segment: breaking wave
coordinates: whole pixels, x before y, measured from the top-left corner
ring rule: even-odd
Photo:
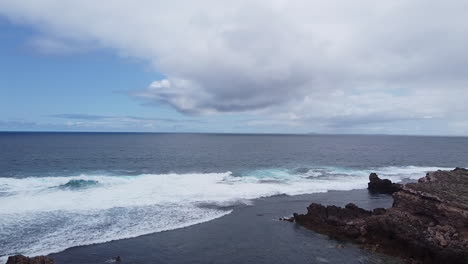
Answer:
[[[291,169],[278,168],[254,170],[234,175],[230,172],[218,173],[158,174],[146,174],[134,176],[84,175],[70,177],[0,178],[0,261],[9,255],[20,253],[28,255],[46,254],[63,250],[69,247],[104,242],[184,227],[212,220],[230,213],[232,206],[251,203],[252,199],[282,194],[293,195],[322,192],[330,190],[348,190],[366,187],[369,173],[374,172],[393,181],[399,181],[406,178],[415,179],[424,176],[425,172],[446,168],[406,166],[363,169],[356,169],[333,167],[307,167]],[[204,206],[208,204],[216,206]]]
[[[60,188],[64,188],[80,190],[80,189],[92,187],[98,184],[99,184],[99,182],[94,180],[73,179],[62,185],[58,186]]]

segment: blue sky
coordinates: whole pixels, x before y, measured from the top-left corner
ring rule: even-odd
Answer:
[[[219,1],[203,0],[196,3],[184,0],[162,1],[141,0],[138,6],[124,0],[114,0],[112,6],[97,1],[23,0],[0,1],[0,131],[103,131],[308,133],[409,134],[438,135],[468,135],[468,105],[460,102],[460,98],[468,98],[468,23],[464,11],[468,6],[463,0],[446,3],[431,0],[399,1],[384,4],[366,0],[350,3],[339,1],[299,0],[292,3],[283,0]]]
[[[154,103],[149,105],[128,95],[130,91],[145,89],[154,79],[161,79],[165,76],[151,68],[144,62],[136,59],[120,57],[110,50],[98,49],[90,51],[52,54],[48,54],[30,45],[30,39],[41,33],[31,27],[13,24],[5,19],[0,19],[0,110],[1,114],[0,130],[9,131],[132,131],[155,132],[230,132],[243,129],[236,127],[235,120],[243,120],[241,115],[205,118],[198,116],[186,116],[164,103]],[[92,125],[98,119],[111,119],[101,124]],[[133,117],[136,122],[121,122],[126,117]],[[144,119],[150,120],[145,125]],[[227,128],[223,127],[232,124]]]
[[[56,118],[51,117],[52,115],[73,113],[101,115],[132,115],[144,113],[150,114],[157,114],[159,109],[155,109],[143,107],[124,94],[126,90],[147,86],[159,73],[146,71],[144,65],[135,61],[125,60],[103,50],[77,54],[43,54],[28,45],[29,38],[38,33],[34,30],[24,26],[16,26],[3,19],[0,23],[0,54],[1,58],[0,87],[2,95],[0,99],[3,120],[17,122],[58,123]]]

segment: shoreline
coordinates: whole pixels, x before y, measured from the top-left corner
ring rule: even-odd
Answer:
[[[70,233],[63,233],[57,232],[60,236],[52,236],[53,240],[46,232],[30,237],[36,246],[34,251],[10,250],[9,254],[16,254],[20,253],[29,256],[52,254],[55,252],[62,252],[68,248],[111,242],[111,241],[137,237],[149,234],[153,234],[181,228],[181,226],[188,227],[195,224],[194,222],[187,224],[187,219],[204,215],[196,213],[194,214],[189,211],[185,214],[184,210],[175,210],[175,213],[152,213],[152,211],[143,209],[134,211],[138,213],[142,212],[151,218],[151,221],[141,222],[137,219],[145,219],[145,217],[133,217],[133,213],[122,210],[117,206],[114,211],[119,211],[119,214],[107,214],[103,213],[99,215],[99,219],[90,218],[82,220],[90,220],[90,227],[96,227],[96,229],[83,229],[66,228]],[[354,192],[347,189],[340,190],[340,185],[347,185],[346,188],[350,187],[349,184],[353,183],[355,188],[363,188],[365,179],[364,176],[350,177],[349,183],[346,176],[341,181],[337,181],[333,184],[327,184],[332,186],[322,186],[327,183],[328,178],[322,179],[319,177],[315,178],[316,174],[311,174],[310,178],[314,181],[309,182],[307,186],[287,183],[283,182],[272,182],[280,185],[273,189],[289,190],[291,186],[301,189],[337,188],[335,190],[329,191],[318,191],[308,194],[296,194],[292,191],[288,194],[292,197],[312,197],[305,200],[296,212],[304,209],[314,199],[318,197],[333,195],[341,196],[343,200],[349,199],[346,194]],[[243,201],[233,206],[227,206],[233,204],[229,202],[227,203],[197,203],[197,208],[204,210],[214,210],[219,209],[220,215],[200,221],[196,224],[205,223],[230,212],[226,211],[231,209],[240,210],[244,210]],[[398,167],[387,166],[389,167],[381,167],[381,171],[388,174],[389,177],[394,177],[401,180],[399,173],[403,173],[409,178],[417,171],[431,169],[428,167],[406,166]],[[50,182],[47,177],[48,186],[39,185],[43,188],[58,187],[55,189],[63,190],[59,187],[71,185],[71,181],[77,181],[77,177],[72,178],[72,180],[68,177],[51,177],[50,179],[56,181]],[[134,220],[123,222],[127,225],[114,228],[112,232],[106,232],[107,238],[96,234],[102,230],[106,231],[111,229],[106,228],[106,223],[114,224],[122,219],[133,219]],[[286,195],[272,196],[267,195],[262,198],[252,198],[247,201],[253,201],[255,207],[258,205],[258,201],[277,201],[282,202]],[[142,229],[138,226],[145,226],[148,222],[157,225],[164,222],[164,226],[170,225],[176,228],[158,229],[154,229],[143,232],[134,232]],[[249,189],[243,188],[239,189],[232,185],[233,197],[242,196],[245,190],[252,191]],[[282,217],[291,216],[292,211],[290,207],[286,207],[287,209],[283,213],[274,215],[273,219],[284,218]],[[100,182],[112,181],[111,177],[98,176],[105,179],[83,178],[89,181]],[[36,178],[33,177],[24,179],[14,179],[18,181],[41,181],[41,178]],[[306,167],[307,171],[323,173],[322,168],[316,169],[312,167]],[[69,218],[71,221],[71,226],[76,226],[80,228],[80,225],[73,225],[73,222],[80,223],[80,218]],[[6,243],[21,243],[21,241],[16,241],[16,237],[11,237]],[[327,168],[333,173],[341,173],[340,168]],[[66,212],[57,211],[56,217],[60,218],[62,214],[66,217]],[[140,184],[132,189],[136,190],[150,185]],[[356,172],[367,173],[365,168],[354,171],[350,169],[352,173]],[[30,186],[29,182],[19,182],[18,186]],[[296,171],[289,170],[289,174],[296,176],[294,173],[300,173],[299,169]],[[65,229],[58,226],[59,229],[49,228],[53,232],[59,231]],[[83,204],[92,204],[95,199],[88,199],[88,203]],[[7,258],[2,256],[0,263],[5,262]],[[355,184],[356,180],[362,180],[361,184]],[[75,194],[78,192],[69,192],[66,194]],[[103,228],[99,228],[99,224],[104,224]],[[125,200],[126,196],[120,196],[121,199]],[[110,192],[106,195],[111,195],[116,192]],[[170,185],[178,185],[177,181]],[[194,179],[190,174],[188,179]],[[378,204],[373,207],[383,207]],[[96,230],[89,233],[86,230]],[[259,187],[268,185],[258,184]],[[155,190],[151,186],[148,190]],[[212,175],[209,173],[200,176]],[[407,178],[403,178],[402,181],[407,181]],[[121,188],[127,188],[125,184]],[[325,176],[329,171],[324,172]],[[96,224],[91,223],[96,220]],[[182,183],[187,184],[183,180]],[[93,197],[98,199],[101,197]],[[299,178],[304,180],[304,177]],[[369,199],[370,196],[364,199]],[[139,179],[146,179],[140,177]],[[265,181],[269,184],[271,182]]]
[[[122,263],[190,263],[282,263],[286,262],[339,263],[345,261],[349,263],[402,263],[397,259],[367,251],[347,242],[337,241],[309,230],[298,225],[277,220],[282,217],[289,216],[296,211],[305,211],[306,206],[312,201],[333,205],[342,206],[350,200],[364,208],[390,207],[393,201],[389,195],[372,195],[365,189],[347,191],[329,191],[325,193],[318,193],[290,196],[283,195],[254,199],[252,205],[235,206],[232,213],[210,221],[182,228],[97,244],[73,247],[58,253],[49,254],[58,264],[63,263],[73,264],[84,263],[108,263],[118,256],[122,257]]]
[[[368,188],[370,192],[391,193],[393,198],[392,208],[379,208],[372,210],[362,208],[351,202],[344,207],[330,206],[325,206],[319,203],[311,203],[307,208],[307,214],[294,213],[294,217],[290,220],[317,232],[340,239],[346,239],[367,248],[400,258],[411,263],[461,263],[468,263],[468,209],[466,188],[468,184],[468,170],[458,167],[453,170],[447,171],[440,170],[427,173],[425,177],[420,178],[417,182],[404,184],[396,184],[387,179],[381,179],[373,172],[369,177],[370,182]]]

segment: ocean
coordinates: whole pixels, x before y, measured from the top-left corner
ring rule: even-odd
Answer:
[[[273,208],[272,201],[283,204],[282,209],[268,216],[270,220],[295,212],[297,203],[289,209],[283,202],[306,195],[324,193],[328,191],[348,191],[366,188],[369,174],[373,172],[397,182],[406,179],[414,180],[424,176],[427,171],[468,166],[468,137],[397,136],[377,135],[315,135],[219,134],[123,133],[57,133],[1,132],[0,137],[0,263],[9,255],[16,254],[34,255],[56,253],[70,248],[107,242],[138,237],[140,242],[145,235],[172,230],[176,231],[159,233],[161,238],[179,232],[180,228],[211,222],[218,223],[231,214],[229,222],[239,224],[234,219],[257,204],[267,204]],[[329,192],[329,198],[345,203],[349,192]],[[161,245],[168,241],[180,246],[187,242],[179,236],[157,242]],[[206,245],[204,260],[209,259],[206,252],[220,252],[209,248],[211,244],[204,244],[206,239],[199,239],[193,243]],[[374,198],[358,192],[361,202],[367,203]],[[249,246],[260,243],[262,235],[257,234]],[[168,257],[157,263],[177,263]],[[384,197],[380,202],[389,206],[392,201]],[[300,233],[301,241],[307,241],[307,235]],[[301,198],[300,207],[307,201]],[[288,250],[283,250],[284,256],[288,256]],[[287,233],[294,239],[295,233]],[[314,259],[320,263],[323,257]],[[245,239],[250,240],[247,232]],[[255,248],[250,253],[255,255]]]

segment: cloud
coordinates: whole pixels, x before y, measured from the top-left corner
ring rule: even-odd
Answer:
[[[132,128],[153,127],[157,127],[164,123],[164,125],[171,124],[198,123],[202,123],[203,121],[191,119],[182,119],[160,118],[151,118],[131,116],[123,116],[101,115],[77,114],[58,114],[54,115],[51,115],[51,117],[65,119],[69,120],[67,125],[72,126],[103,127],[111,127]]]
[[[24,120],[0,120],[0,130],[11,131],[22,131],[26,130],[33,131],[121,131],[126,132],[130,131],[143,132],[167,132],[186,131],[189,124],[193,127],[202,127],[206,125],[204,120],[187,119],[153,118],[131,116],[76,114],[56,114],[49,116],[52,120],[37,122],[32,122]]]
[[[467,1],[404,0],[390,1],[286,0],[194,1],[135,1],[115,0],[111,4],[101,1],[82,0],[76,1],[44,0],[40,1],[6,0],[0,2],[0,13],[8,17],[14,22],[34,25],[44,33],[43,45],[50,50],[61,50],[61,45],[49,40],[60,40],[66,43],[94,43],[98,47],[112,49],[122,56],[143,59],[166,76],[164,80],[156,80],[145,88],[130,94],[149,103],[165,103],[186,114],[213,114],[239,112],[247,113],[277,122],[294,125],[316,123],[331,127],[355,126],[384,121],[388,123],[409,120],[444,120],[462,123],[467,119],[468,105],[459,103],[458,98],[468,98],[468,25],[466,17]]]
[[[32,122],[21,120],[0,120],[0,129],[18,129],[20,130],[25,128],[36,127],[38,124],[36,122]]]

